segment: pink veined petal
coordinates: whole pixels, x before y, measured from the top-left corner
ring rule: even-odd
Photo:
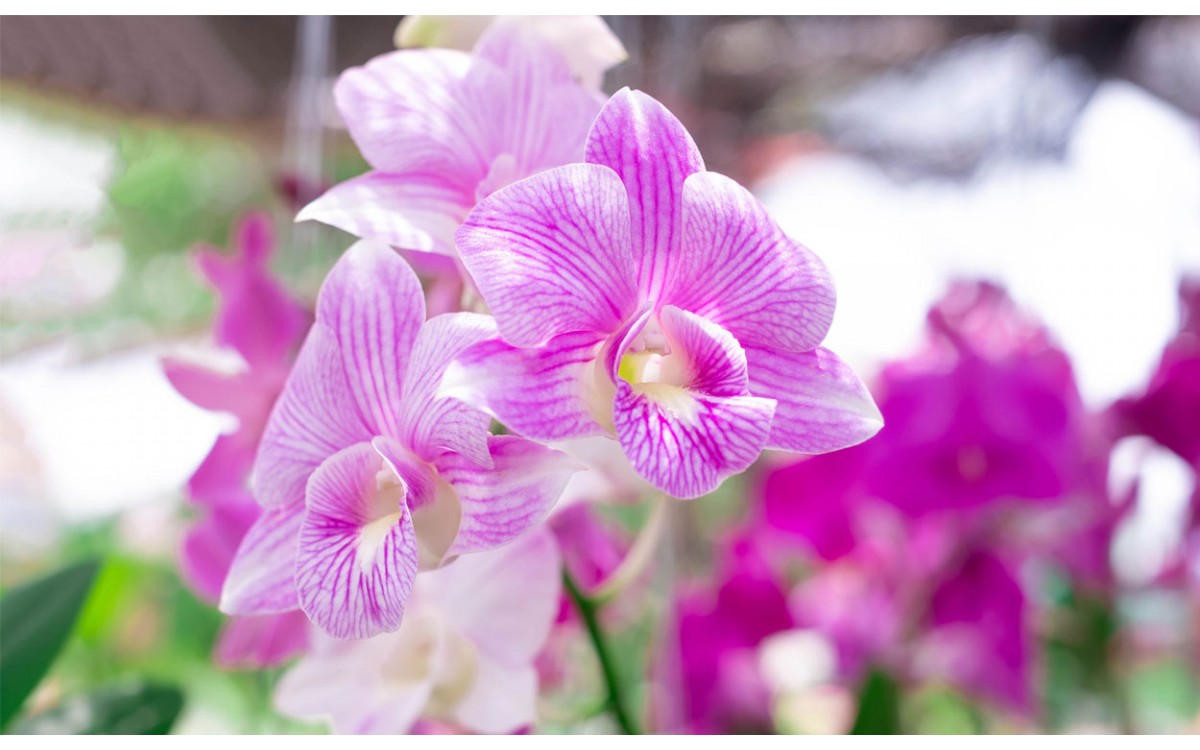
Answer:
[[[335,732],[342,734],[402,734],[408,732],[428,703],[434,684],[429,678],[408,682],[381,682],[381,673],[396,647],[395,635],[360,641],[332,641],[317,634],[310,654],[303,658],[283,676],[275,692],[274,701],[281,713],[300,719],[329,721]]]
[[[774,399],[777,403],[767,447],[777,449],[810,454],[825,453],[858,444],[874,435],[883,425],[882,415],[866,387],[848,365],[824,348],[798,353],[771,351],[747,346],[746,353],[749,365],[750,390],[754,395]]]
[[[403,481],[406,491],[404,501],[409,510],[416,510],[434,501],[436,493],[436,478],[430,466],[414,455],[397,439],[385,437],[376,437],[371,442],[372,447],[393,473]]]
[[[596,420],[589,405],[589,394],[606,387],[610,394],[612,387],[606,375],[594,365],[604,339],[592,333],[571,333],[552,339],[543,346],[535,348],[517,348],[498,340],[485,341],[463,352],[447,370],[440,393],[473,405],[493,415],[509,429],[528,438],[546,441],[605,434],[605,430]]]
[[[440,569],[423,574],[419,583],[420,594],[435,605],[449,627],[472,642],[480,652],[501,664],[513,667],[529,664],[539,652],[548,636],[558,610],[561,585],[561,562],[557,544],[545,526],[539,526],[512,543],[492,550],[460,557]]]
[[[657,299],[673,271],[672,266],[678,257],[682,232],[683,184],[688,175],[705,170],[703,161],[690,135],[676,117],[656,100],[643,93],[626,88],[616,93],[597,116],[587,140],[585,162],[610,167],[620,178],[628,194],[629,216],[632,223],[632,250],[637,262],[637,287],[651,299]]]
[[[341,75],[333,90],[338,109],[360,151],[374,169],[386,172],[406,173],[417,172],[442,175],[452,184],[469,194],[486,173],[492,157],[484,152],[486,133],[474,111],[476,106],[464,81],[472,64],[471,56],[463,52],[448,50],[405,50],[378,56],[362,67],[351,68]]]
[[[337,185],[301,210],[295,221],[315,220],[338,228],[361,238],[382,242],[397,248],[455,256],[454,233],[474,204],[474,197],[438,174],[420,173],[393,173],[374,171]]]
[[[303,502],[306,483],[310,475],[325,458],[350,445],[369,440],[376,434],[364,421],[354,401],[334,333],[319,321],[313,327],[268,421],[255,462],[253,483],[256,499],[268,508]]]
[[[279,665],[304,651],[308,645],[310,622],[300,609],[276,615],[240,617],[232,617],[224,624],[213,655],[217,664],[226,668],[259,668]]]
[[[304,510],[301,502],[291,505],[264,511],[243,538],[225,580],[219,607],[222,612],[233,615],[257,615],[274,614],[293,610],[299,607],[296,593],[295,574],[299,532]]]
[[[335,333],[344,364],[346,379],[360,412],[378,434],[396,434],[403,378],[414,342],[425,319],[424,295],[419,280],[406,262],[392,249],[380,243],[361,241],[349,248],[331,271],[322,286],[317,303],[317,320]]]
[[[517,23],[492,25],[473,50],[477,59],[466,79],[477,105],[489,139],[489,151],[492,156],[508,155],[513,159],[514,175],[505,184],[545,169],[581,161],[588,129],[603,103],[603,97],[576,84],[565,57],[543,36]]]
[[[430,319],[418,334],[406,374],[400,423],[401,433],[422,459],[431,460],[443,450],[449,450],[462,454],[481,466],[491,466],[491,458],[488,446],[490,419],[486,413],[461,401],[439,395],[438,390],[447,368],[458,356],[471,347],[496,336],[495,320],[489,316],[473,313],[461,312],[446,314]]]
[[[301,527],[295,579],[301,607],[313,622],[336,638],[364,638],[398,629],[417,570],[418,556],[411,514],[405,502],[407,490],[404,480],[387,466],[371,444],[357,444],[332,456],[313,473],[308,485],[307,507]]]
[[[833,319],[836,297],[833,283],[823,263],[816,255],[784,234],[753,195],[731,179],[707,171],[689,176],[683,185],[683,243],[676,271],[665,292],[665,301],[703,316],[730,330],[742,345],[798,351],[810,350],[823,340]]]
[[[582,468],[577,461],[560,452],[517,436],[492,436],[489,440],[493,468],[482,468],[456,454],[446,453],[436,461],[440,476],[455,489],[461,508],[461,519],[457,535],[447,554],[451,555],[482,551],[506,544],[527,531],[544,517],[562,492],[571,474]]]
[[[731,334],[717,325],[691,313],[667,305],[658,318],[671,349],[671,357],[682,357],[686,366],[686,383],[653,382],[632,384],[619,377],[613,411],[616,435],[635,470],[658,488],[680,498],[695,498],[716,488],[726,477],[744,470],[758,457],[768,437],[775,404],[771,399],[754,397],[748,393],[745,354]]]
[[[614,421],[618,438],[635,470],[651,484],[677,498],[690,499],[706,494],[716,488],[724,479],[749,467],[765,446],[775,405],[772,400],[747,396],[721,398],[698,395],[686,395],[690,400],[684,413],[638,392],[626,382],[619,381],[614,406]]]
[[[542,173],[501,190],[479,204],[455,236],[464,263],[489,306],[505,341],[516,346],[535,346],[561,334],[577,331],[615,332],[638,301],[631,277],[634,268],[630,251],[628,210],[623,188],[610,169],[578,163]]]
[[[458,723],[472,732],[488,734],[506,734],[536,724],[537,715],[538,678],[536,669],[531,664],[509,665],[500,663],[481,653],[476,660],[475,680],[470,690],[454,710],[454,716]]]

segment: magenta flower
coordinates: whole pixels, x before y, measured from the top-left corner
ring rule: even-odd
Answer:
[[[364,640],[342,641],[324,638],[281,681],[274,696],[280,711],[298,718],[328,720],[336,733],[395,734],[411,732],[419,718],[472,732],[508,733],[535,723],[539,680],[533,662],[551,631],[560,589],[559,559],[552,536],[541,528],[513,543],[496,550],[460,558],[441,569],[420,576],[411,596],[409,611],[397,632]]]
[[[883,446],[873,446],[876,462],[867,475],[872,492],[912,515],[944,510],[974,508],[1005,499],[1056,502],[1084,481],[1085,461],[1081,450],[1084,413],[1070,363],[1064,352],[1051,343],[1045,329],[1025,317],[1000,288],[990,284],[959,283],[930,312],[929,350],[916,357],[886,367],[881,378],[881,408],[888,424]]]
[[[426,322],[421,286],[411,268],[387,246],[362,241],[350,248],[329,274],[318,296],[317,318],[267,426],[255,464],[255,494],[265,510],[240,547],[222,594],[221,610],[237,614],[263,614],[303,609],[310,619],[336,638],[365,637],[398,628],[417,570],[435,568],[456,555],[495,548],[519,536],[542,518],[576,466],[562,454],[518,437],[489,435],[489,417],[461,403],[434,395],[446,365],[464,349],[496,335],[491,318],[466,312],[439,316]]]
[[[403,50],[379,56],[365,65],[343,73],[334,89],[337,105],[350,133],[372,170],[337,186],[301,211],[296,220],[316,219],[363,238],[380,240],[398,248],[455,256],[454,232],[478,200],[503,186],[543,170],[580,160],[588,128],[600,107],[603,98],[577,84],[567,61],[546,38],[520,23],[497,24],[480,38],[472,54],[454,50]]]
[[[1182,311],[1182,325],[1177,335],[1165,348],[1158,365],[1144,393],[1137,398],[1124,400],[1116,405],[1115,410],[1123,424],[1125,433],[1147,435],[1179,456],[1200,472],[1200,361],[1200,279],[1181,281],[1179,293]]]
[[[680,663],[683,673],[682,708],[689,731],[696,733],[760,733],[771,729],[770,692],[759,669],[759,646],[769,636],[793,627],[785,591],[776,576],[745,539],[731,545],[718,572],[720,583],[714,592],[696,587],[684,592],[677,604]]]
[[[585,163],[553,169],[509,186],[480,203],[455,236],[462,259],[494,315],[503,339],[472,348],[445,391],[485,407],[515,432],[543,441],[605,434],[616,437],[637,472],[663,491],[685,499],[705,494],[752,463],[765,447],[819,454],[870,438],[882,423],[863,383],[834,354],[818,346],[832,321],[835,291],[821,260],[779,229],[752,195],[728,178],[705,171],[698,151],[681,123],[653,98],[625,89],[605,104],[588,137]]]
[[[200,249],[193,255],[199,272],[219,295],[213,335],[216,345],[238,352],[244,368],[234,373],[222,373],[176,359],[164,359],[163,366],[168,379],[181,394],[202,408],[231,413],[238,421],[233,432],[220,436],[187,485],[188,499],[203,515],[186,531],[181,550],[181,573],[199,595],[216,602],[241,540],[261,512],[248,487],[247,479],[271,408],[282,388],[297,349],[312,319],[309,311],[293,300],[269,273],[268,262],[275,246],[268,217],[254,213],[242,219],[236,230],[236,250],[231,257],[212,249]],[[216,648],[216,660],[223,665],[262,665],[280,662],[303,648],[307,640],[308,622],[287,615],[233,619],[224,627]]]

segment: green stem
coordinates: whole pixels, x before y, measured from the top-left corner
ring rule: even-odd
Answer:
[[[600,666],[607,690],[606,705],[624,734],[641,734],[635,718],[630,714],[626,705],[620,681],[610,647],[598,621],[599,604],[583,593],[579,586],[564,567],[562,576],[565,589],[576,607],[584,623]]]

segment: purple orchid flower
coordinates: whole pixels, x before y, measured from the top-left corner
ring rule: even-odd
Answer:
[[[749,192],[726,177],[705,171],[699,152],[681,123],[657,101],[641,93],[623,89],[604,106],[587,139],[586,163],[557,168],[516,183],[482,201],[455,236],[462,259],[497,321],[502,340],[473,347],[444,386],[449,393],[486,408],[511,429],[535,440],[558,440],[605,434],[617,438],[637,473],[662,490],[681,498],[698,497],[749,466],[765,447],[816,454],[853,445],[873,435],[882,423],[870,394],[848,366],[820,345],[834,311],[834,287],[820,259],[783,233]]]
[[[472,53],[446,49],[403,50],[379,56],[363,67],[352,68],[341,75],[334,92],[337,105],[350,133],[372,170],[337,186],[299,212],[298,221],[314,219],[367,239],[375,239],[402,249],[455,256],[454,233],[478,200],[515,180],[580,159],[587,130],[604,99],[576,82],[570,65],[549,40],[523,23],[494,24],[477,42]]]
[[[221,609],[233,614],[266,614],[302,609],[312,621],[336,638],[365,637],[398,628],[418,570],[435,568],[457,555],[490,549],[514,540],[543,517],[577,466],[561,453],[518,437],[489,435],[489,417],[462,403],[434,395],[446,365],[465,348],[496,336],[492,318],[470,313],[447,314],[425,321],[425,305],[418,279],[402,258],[384,245],[363,241],[350,248],[329,274],[318,296],[316,320],[267,426],[255,463],[255,495],[265,509],[242,543],[222,592]]]
[[[235,230],[236,248],[231,257],[209,248],[198,250],[193,257],[199,272],[219,295],[213,335],[216,345],[236,351],[243,361],[243,370],[226,374],[171,357],[162,362],[167,378],[180,393],[201,408],[231,413],[238,421],[233,432],[221,435],[187,484],[188,501],[204,513],[185,533],[180,558],[182,576],[201,597],[217,602],[238,545],[262,511],[248,489],[248,476],[271,408],[282,388],[292,361],[312,319],[310,312],[293,300],[270,274],[268,264],[274,245],[270,222],[264,214],[248,214]],[[308,622],[284,615],[233,619],[225,625],[216,647],[215,659],[225,666],[275,664],[299,652],[307,642]]]

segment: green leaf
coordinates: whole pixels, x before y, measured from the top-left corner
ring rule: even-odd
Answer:
[[[49,669],[70,634],[83,604],[91,588],[99,566],[97,561],[91,560],[77,564],[12,590],[0,602],[0,727],[6,726]]]
[[[868,676],[859,692],[859,709],[850,734],[861,735],[884,735],[901,734],[899,709],[900,693],[896,682],[884,672],[874,669]]]
[[[169,733],[183,707],[183,694],[173,686],[151,683],[136,683],[107,687],[87,694],[70,697],[58,706],[19,722],[13,730],[18,734],[59,734],[156,735]]]

